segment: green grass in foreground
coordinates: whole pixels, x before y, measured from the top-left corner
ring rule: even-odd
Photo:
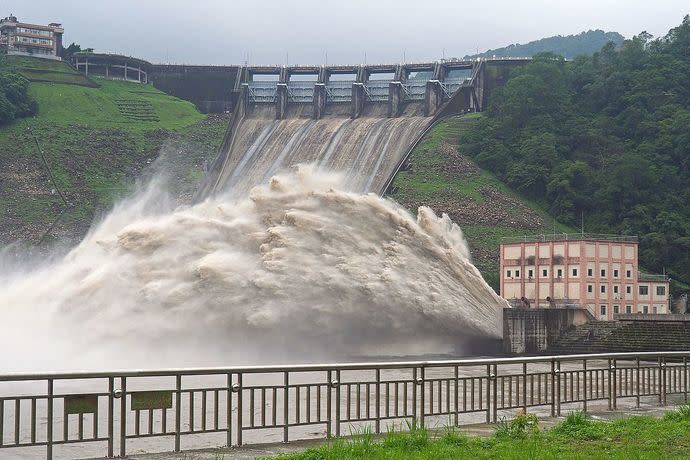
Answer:
[[[494,435],[490,437],[470,437],[452,430],[437,434],[415,427],[408,433],[391,432],[378,442],[371,434],[363,434],[350,439],[337,439],[321,447],[310,449],[300,453],[282,455],[277,458],[286,460],[367,459],[464,459],[487,458],[510,459],[548,459],[563,458],[586,459],[655,459],[690,458],[690,407],[684,406],[678,410],[669,412],[661,419],[645,416],[637,416],[611,421],[593,420],[581,412],[573,412],[562,422],[549,430],[540,430],[535,415],[521,415],[509,422],[499,423]]]

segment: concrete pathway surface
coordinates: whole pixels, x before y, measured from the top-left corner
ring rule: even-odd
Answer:
[[[313,440],[293,441],[287,444],[279,443],[227,448],[202,449],[176,453],[144,454],[130,454],[127,458],[143,460],[251,460],[256,458],[276,456],[281,453],[299,452],[313,447],[317,447],[327,442],[323,439]],[[649,405],[644,405],[638,409],[627,408],[623,410],[613,411],[607,411],[603,408],[594,408],[589,413],[593,418],[603,420],[611,420],[636,415],[642,415],[660,417],[668,411],[676,409],[678,406],[670,406],[661,407]],[[495,432],[496,424],[484,424],[466,425],[461,426],[455,429],[470,436],[490,436]],[[567,417],[567,411],[559,417],[540,418],[539,424],[542,429],[552,427]]]

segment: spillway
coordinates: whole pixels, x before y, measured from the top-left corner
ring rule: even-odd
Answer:
[[[289,105],[285,118],[277,121],[274,106],[254,104],[239,122],[234,138],[221,154],[217,170],[210,175],[209,191],[215,193],[231,191],[233,195],[243,196],[254,186],[265,183],[274,175],[298,164],[317,164],[322,170],[338,172],[345,175],[347,191],[383,193],[387,182],[410,147],[430,123],[433,118],[424,116],[422,104],[409,103],[399,117],[388,118],[386,104],[368,104],[359,118],[350,118],[350,104],[330,104],[322,118],[316,120],[312,118],[312,105]]]

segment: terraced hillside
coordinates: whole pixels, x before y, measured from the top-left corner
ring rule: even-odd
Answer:
[[[459,134],[471,123],[475,123],[479,114],[450,118],[433,128],[411,154],[408,167],[398,173],[393,183],[391,197],[412,211],[423,205],[431,207],[436,213],[447,213],[463,230],[470,246],[474,264],[478,267],[485,279],[494,289],[498,290],[498,245],[502,237],[541,233],[562,232],[573,232],[571,228],[554,222],[553,218],[538,205],[524,199],[512,191],[490,173],[481,169],[458,149]]]
[[[163,153],[166,159],[164,169],[174,178],[171,182],[183,201],[189,199],[197,181],[202,177],[204,163],[213,159],[222,140],[228,119],[223,116],[210,118],[198,112],[193,104],[162,93],[151,86],[102,79],[86,80],[83,86],[78,78],[63,83],[71,68],[63,63],[32,58],[23,58],[14,62],[21,74],[32,75],[33,70],[41,70],[46,81],[32,80],[29,91],[39,104],[39,115],[33,118],[19,120],[0,131],[0,245],[23,239],[32,244],[58,239],[77,240],[86,232],[96,216],[109,208],[115,199],[130,190],[135,178],[152,169],[150,165]],[[60,192],[69,204],[64,205]]]
[[[98,87],[97,83],[82,74],[65,62],[21,56],[6,56],[7,65],[17,69],[19,73],[32,82],[50,82],[83,86],[90,87]]]

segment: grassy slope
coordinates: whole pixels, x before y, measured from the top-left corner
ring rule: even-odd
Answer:
[[[7,56],[6,61],[9,66],[14,68],[26,78],[33,82],[52,82],[79,85],[91,87],[98,87],[97,83],[78,72],[66,62],[20,56]]]
[[[475,265],[479,268],[487,282],[498,289],[498,245],[501,238],[536,233],[551,233],[554,229],[554,221],[542,207],[517,195],[490,173],[479,168],[457,149],[459,135],[469,124],[474,122],[479,115],[471,115],[462,117],[454,117],[436,125],[412,153],[410,160],[411,167],[397,175],[393,183],[394,191],[391,197],[413,211],[424,204],[438,213],[447,213],[463,230],[470,246]],[[555,222],[556,232],[573,232],[573,229]]]
[[[227,121],[224,117],[209,118],[199,113],[191,103],[167,95],[150,86],[99,79],[97,88],[71,84],[32,82],[29,93],[39,102],[39,114],[36,118],[20,120],[0,130],[0,225],[0,244],[22,239],[37,243],[60,215],[63,205],[38,152],[34,138],[38,139],[58,188],[63,191],[70,205],[48,236],[77,239],[87,230],[95,215],[106,210],[117,197],[127,192],[134,179],[157,158],[161,147],[165,145],[176,154],[168,154],[178,191],[188,197],[195,181],[199,179],[203,163],[213,158],[224,134]],[[144,108],[146,117],[124,113],[118,106],[118,101]],[[23,57],[33,66],[43,66],[45,71],[61,63]]]
[[[380,442],[375,442],[370,434],[347,440],[336,439],[329,444],[300,453],[278,457],[287,460],[368,459],[474,459],[481,458],[504,459],[611,459],[635,459],[688,458],[690,454],[690,442],[687,434],[690,427],[690,412],[685,405],[679,411],[669,412],[661,419],[642,416],[635,416],[610,422],[589,419],[581,413],[570,414],[564,421],[549,430],[539,431],[533,416],[520,416],[510,422],[503,422],[498,425],[495,435],[488,437],[468,437],[456,431],[448,431],[435,438],[426,430],[415,430],[410,433],[390,433]]]

